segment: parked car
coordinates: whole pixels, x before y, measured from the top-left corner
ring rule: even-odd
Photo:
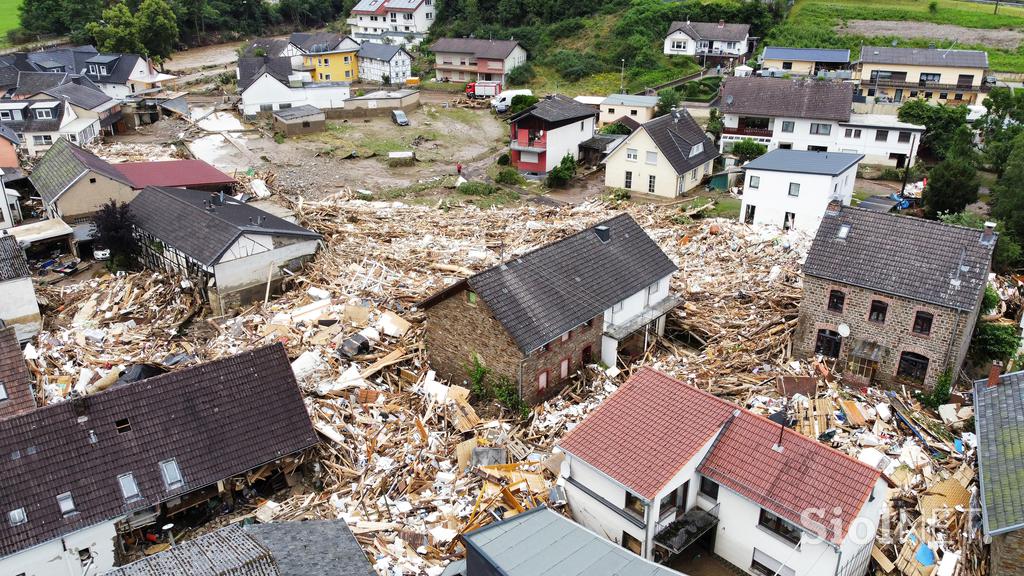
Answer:
[[[99,261],[104,261],[109,260],[111,255],[109,249],[101,245],[96,245],[93,249],[93,254],[94,260]]]
[[[404,111],[400,110],[392,110],[391,115],[392,121],[399,126],[409,126],[409,121]]]
[[[528,89],[520,89],[516,90],[506,90],[502,92],[491,101],[491,106],[499,113],[504,113],[510,108],[512,100],[516,95],[524,95],[533,96],[532,91]]]

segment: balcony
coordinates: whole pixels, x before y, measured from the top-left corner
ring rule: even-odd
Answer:
[[[604,334],[620,342],[633,333],[668,313],[682,302],[682,297],[670,294],[660,301],[648,306],[639,314],[616,324],[609,324],[605,327]]]
[[[772,129],[767,129],[743,127],[732,128],[730,127],[723,127],[723,134],[754,137],[765,138],[771,138],[773,133]]]
[[[526,129],[522,129],[517,132],[513,132],[512,139],[509,147],[513,150],[540,153],[546,151],[546,134],[539,136]]]
[[[678,554],[695,542],[702,536],[717,525],[720,504],[716,504],[712,509],[706,511],[697,507],[693,507],[680,517],[664,524],[660,522],[656,524],[654,543],[674,555]]]
[[[912,82],[903,80],[883,79],[861,79],[861,86],[872,88],[876,87],[883,88],[897,88],[915,90],[958,92],[987,92],[991,90],[991,86],[983,83],[979,85],[969,84],[953,84],[933,82]]]
[[[464,64],[458,63],[437,62],[435,68],[440,70],[455,71],[476,72],[478,71],[478,67],[476,63],[468,63]]]

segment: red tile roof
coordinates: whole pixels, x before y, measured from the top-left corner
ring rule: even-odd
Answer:
[[[772,450],[780,435],[779,425],[724,400],[648,368],[643,368],[560,442],[559,447],[590,464],[645,499],[651,500],[713,436],[718,438],[697,471],[777,515],[814,532],[819,527],[801,521],[801,511],[813,508],[822,509],[824,515],[814,517],[828,532],[819,534],[838,544],[866,501],[880,476],[880,472],[840,452],[787,428],[782,433],[782,452]],[[840,529],[834,532],[834,517],[841,520]]]
[[[142,162],[133,162],[113,164],[114,168],[130,181],[132,188],[141,189],[147,186],[176,187],[223,185],[233,184],[235,180],[211,165],[201,160],[174,160],[170,161]]]

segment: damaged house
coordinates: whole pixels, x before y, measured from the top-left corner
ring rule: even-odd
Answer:
[[[34,576],[79,576],[103,573],[114,566],[128,547],[148,546],[143,534],[168,522],[183,522],[181,514],[198,505],[215,509],[233,501],[236,490],[281,480],[298,465],[289,456],[318,443],[283,345],[277,344],[71,399],[0,420],[0,474],[4,479],[0,508],[5,515],[0,525],[0,574]]]
[[[151,269],[180,272],[197,283],[217,314],[265,297],[268,292],[279,286],[286,274],[294,273],[317,251],[321,235],[225,195],[188,189],[150,186],[142,190],[129,205],[134,216],[144,264]]]
[[[981,306],[997,235],[991,222],[983,231],[917,218],[900,216],[831,203],[823,217],[803,267],[804,280],[799,322],[793,338],[793,356],[806,358],[817,354],[834,361],[846,380],[860,385],[899,384],[931,388],[945,371],[957,375],[964,360]]]
[[[36,404],[33,386],[34,378],[29,369],[22,352],[14,326],[0,328],[0,419],[36,409]]]
[[[680,300],[669,292],[670,278],[678,268],[628,214],[622,214],[570,236],[514,258],[443,289],[423,302],[427,317],[425,338],[430,365],[443,377],[462,382],[475,361],[489,368],[491,377],[516,384],[520,398],[533,404],[559,391],[580,365],[601,361],[608,366],[616,366],[618,356],[640,355],[654,338],[663,333],[666,315]]]
[[[0,300],[0,325],[13,327],[20,342],[28,341],[38,333],[42,326],[42,319],[25,253],[15,236],[5,230],[0,232],[0,292],[3,296]]]
[[[647,559],[669,563],[686,574],[688,559],[712,553],[744,572],[757,575],[802,576],[863,576],[867,571],[888,485],[879,471],[821,443],[709,393],[648,368],[642,368],[558,443],[556,450],[564,455],[560,471],[573,517],[584,526]]]

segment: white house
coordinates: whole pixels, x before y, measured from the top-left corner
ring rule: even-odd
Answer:
[[[385,78],[392,84],[402,84],[412,75],[411,70],[412,56],[403,48],[399,46],[382,44],[370,42],[363,42],[357,54],[359,73],[359,78],[364,81],[384,82]]]
[[[70,102],[56,99],[42,100],[0,100],[0,123],[16,133],[24,150],[31,156],[37,156],[43,153],[62,136],[74,143],[81,145],[88,144],[97,138],[101,131],[100,118],[93,116],[78,116]]]
[[[659,98],[655,96],[640,96],[628,94],[611,94],[600,102],[599,128],[612,123],[625,116],[641,124],[654,118]]]
[[[710,551],[750,574],[863,576],[867,571],[875,535],[886,499],[887,485],[880,472],[831,448],[704,391],[643,367],[559,443],[555,450],[565,455],[559,471],[575,521],[647,559],[667,560],[694,546]]]
[[[16,238],[6,230],[0,230],[0,292],[3,296],[0,300],[0,319],[6,325],[14,327],[18,340],[24,342],[35,336],[41,328],[41,317],[32,281],[32,275],[27,263],[24,252]]]
[[[419,44],[426,35],[435,18],[434,0],[360,0],[352,9],[350,17],[346,22],[350,25],[352,37],[360,41],[371,41],[402,45],[408,44],[413,45]]]
[[[776,149],[744,165],[745,180],[740,219],[748,224],[762,224],[803,231],[814,236],[829,203],[834,200],[848,206],[852,199],[858,165],[864,155],[838,152],[822,152]]]
[[[724,126],[720,144],[721,151],[728,152],[736,142],[747,139],[766,145],[770,151],[776,148],[803,150],[858,153],[864,155],[864,163],[902,167],[915,164],[920,139],[925,127],[899,121],[895,116],[876,114],[851,114],[853,85],[848,83],[805,79],[788,79],[760,77],[735,77],[724,80],[720,105]]]
[[[681,196],[701,183],[704,177],[712,173],[714,159],[720,156],[713,142],[702,129],[685,110],[676,110],[671,113],[648,121],[635,130],[613,149],[605,160],[605,185],[612,188],[620,188],[670,198]]]
[[[578,102],[563,95],[548,95],[532,106],[512,117],[509,121],[511,125],[510,159],[512,166],[525,173],[545,175],[558,165],[567,154],[579,161],[580,155],[579,145],[594,136],[596,118],[598,111],[591,106]]]
[[[264,57],[260,58],[240,58],[237,71],[238,75],[238,84],[241,95],[240,108],[243,115],[251,117],[261,112],[269,112],[308,104],[323,110],[344,108],[344,103],[351,95],[350,84],[346,82],[311,82],[309,75],[292,71],[290,57]]]
[[[120,53],[100,53],[93,46],[86,45],[69,48],[58,48],[26,53],[25,57],[29,66],[37,72],[58,73],[84,76],[93,85],[112,98],[122,101],[134,93],[160,87],[166,82],[175,79],[173,75],[161,73],[145,58],[136,54]],[[53,84],[38,88],[52,88]]]
[[[663,51],[667,55],[742,57],[748,53],[749,24],[728,24],[721,20],[717,23],[680,21],[672,22],[665,37]]]

